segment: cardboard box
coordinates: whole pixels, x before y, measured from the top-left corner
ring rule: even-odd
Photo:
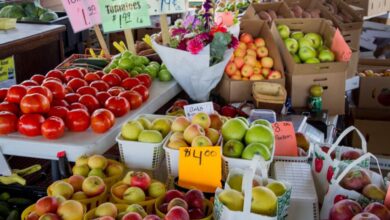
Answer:
[[[330,73],[338,73],[344,75],[343,77],[345,78],[345,73],[348,66],[348,62],[333,62],[314,64],[299,64],[294,61],[293,56],[289,52],[284,44],[283,40],[281,38],[277,29],[277,25],[284,24],[288,26],[291,31],[301,31],[305,33],[312,32],[320,34],[323,37],[324,43],[327,47],[331,48],[331,46],[335,32],[334,28],[331,26],[330,21],[323,19],[276,19],[273,23],[271,27],[271,31],[274,38],[278,46],[288,72],[288,74],[295,75],[299,74]]]
[[[363,16],[373,16],[377,15],[382,14],[389,10],[387,6],[388,0],[345,0],[345,2],[349,4],[354,5],[363,9],[364,11]]]
[[[345,100],[344,96],[345,90],[345,74],[340,74],[340,72],[335,72],[333,73],[316,73],[301,75],[287,74],[287,87],[291,100],[292,106],[298,108],[302,108],[307,107],[307,101],[309,97],[309,91],[311,86],[316,85],[321,85],[324,89],[324,93],[322,97],[323,104],[323,109],[328,111],[330,115],[345,115]]]
[[[285,2],[281,1],[281,2],[255,3],[251,4],[246,11],[243,16],[242,19],[260,19],[259,15],[258,14],[262,11],[273,10],[279,15],[283,16],[283,18],[294,18],[293,14],[290,10]]]
[[[367,143],[368,151],[374,154],[385,155],[390,155],[389,133],[390,127],[390,111],[386,111],[375,109],[363,109],[357,108],[352,111],[353,121],[354,126],[358,128],[363,134],[366,139]],[[352,146],[360,146],[360,140],[354,132],[352,139]]]
[[[271,33],[269,28],[264,21],[256,19],[242,19],[240,27],[242,32],[250,33],[252,36],[261,37],[265,39],[266,45],[269,51],[269,55],[274,61],[274,69],[279,71],[283,74],[283,78],[274,80],[265,80],[268,82],[272,82],[280,84],[284,86],[285,84],[285,78],[284,69],[281,57],[276,44]],[[249,100],[253,100],[252,93],[252,85],[254,81],[232,80],[225,74],[216,89],[216,92],[222,96],[227,102],[239,102]]]
[[[336,27],[337,27],[344,31],[345,30],[351,30],[362,29],[363,21],[362,17],[346,3],[342,0],[331,0],[330,2],[338,7],[338,11],[342,11],[348,15],[352,18],[352,22],[348,22],[348,23],[342,21],[337,17],[333,15],[331,11],[327,10],[322,11],[326,16],[326,18],[330,18],[332,20]],[[322,7],[326,9],[323,5]]]
[[[346,79],[349,79],[353,77],[357,74],[358,69],[359,57],[360,51],[358,50],[353,50],[351,58],[349,64],[348,62],[348,67],[347,72]]]

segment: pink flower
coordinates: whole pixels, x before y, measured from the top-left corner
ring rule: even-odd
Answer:
[[[196,38],[194,38],[190,40],[187,43],[187,51],[191,52],[193,54],[198,54],[204,47],[203,43],[200,39]]]
[[[182,39],[179,43],[177,47],[177,49],[183,50],[186,51],[187,49],[187,45],[188,39],[186,38],[184,39]]]

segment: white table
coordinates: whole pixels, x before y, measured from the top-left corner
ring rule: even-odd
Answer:
[[[17,133],[13,133],[6,136],[0,136],[0,149],[3,154],[52,160],[57,160],[56,153],[65,150],[69,161],[75,161],[80,155],[87,154],[102,154],[112,147],[116,142],[115,138],[120,131],[121,125],[129,119],[133,119],[140,114],[150,114],[155,112],[175,96],[183,90],[176,81],[166,82],[160,82],[155,80],[151,88],[149,99],[140,108],[131,111],[127,114],[119,118],[116,118],[116,123],[109,131],[103,134],[94,133],[90,127],[87,131],[81,132],[72,132],[66,131],[64,136],[62,138],[55,140],[48,140],[41,136],[37,137],[27,137]]]

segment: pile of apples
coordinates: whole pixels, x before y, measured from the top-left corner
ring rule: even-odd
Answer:
[[[75,165],[72,169],[73,174],[76,175],[80,175],[84,177],[91,176],[97,176],[104,179],[108,177],[119,176],[123,174],[124,169],[123,165],[118,162],[113,162],[101,155],[96,155],[88,156],[84,155],[76,159],[75,164]]]
[[[329,220],[345,220],[349,219],[354,220],[385,220],[390,219],[390,210],[386,206],[381,203],[377,202],[373,202],[369,204],[363,209],[361,205],[357,202],[353,200],[345,198],[338,198],[338,199],[333,206],[329,214]]]
[[[166,117],[158,118],[151,122],[148,118],[142,116],[135,120],[130,120],[123,124],[121,130],[121,135],[124,140],[141,142],[148,143],[158,143],[162,142],[164,138],[168,135],[171,130],[171,126],[172,122],[170,118]]]
[[[382,72],[377,73],[379,72],[375,72],[372,70],[365,70],[359,73],[358,75],[361,77],[390,77],[390,69],[386,69],[385,71],[381,73]]]
[[[173,122],[171,128],[172,132],[175,132],[171,136],[168,142],[167,147],[174,149],[178,149],[181,147],[186,147],[193,146],[191,147],[211,146],[215,146],[218,142],[220,138],[220,133],[219,131],[223,123],[221,116],[215,113],[209,115],[203,112],[199,112],[193,116],[191,121],[186,118],[187,117],[181,116],[177,117]]]
[[[250,126],[248,120],[242,117],[232,119],[228,120],[222,127],[222,135],[224,140],[223,151],[223,155],[227,157],[236,158],[240,158],[250,160],[257,154],[263,157],[264,160],[267,161],[271,159],[273,150],[274,138],[274,134],[272,129],[272,125],[266,120],[261,119],[255,120]]]
[[[26,220],[39,220],[37,219],[46,220],[82,220],[84,215],[84,209],[83,205],[79,202],[74,200],[70,200],[64,201],[58,198],[51,196],[47,196],[39,199],[36,203],[32,212],[27,216]]]
[[[107,202],[106,203],[100,204],[94,211],[94,219],[105,220],[116,220],[114,219],[123,220],[162,220],[156,215],[148,215],[144,209],[143,207],[138,204],[133,204],[128,206],[125,211],[119,212],[118,208],[113,203]]]
[[[85,69],[77,69],[69,69],[64,72],[57,70],[51,70],[45,75],[33,75],[30,80],[26,80],[19,85],[14,85],[9,88],[0,89],[0,120],[3,124],[0,128],[0,134],[7,134],[18,131],[22,134],[28,136],[37,136],[42,135],[46,138],[51,139],[56,139],[62,137],[66,129],[73,132],[81,132],[86,130],[91,126],[92,130],[97,133],[103,133],[109,130],[115,123],[115,117],[121,117],[131,110],[140,107],[149,97],[149,87],[151,86],[152,80],[150,76],[146,74],[140,74],[131,79],[126,71],[119,69],[113,69],[107,75],[100,71],[94,72],[89,72]]]
[[[163,203],[158,205],[158,209],[161,213],[165,214],[165,220],[176,220],[178,219],[183,220],[187,220],[202,219],[207,217],[205,199],[203,192],[196,189],[192,189],[185,193],[185,194],[177,190],[169,190],[165,195],[163,199]]]
[[[276,216],[277,212],[278,201],[278,197],[284,195],[287,189],[284,183],[279,181],[273,181],[264,186],[259,183],[262,181],[253,180],[251,212],[257,214],[268,216]],[[242,191],[242,184],[243,176],[240,174],[236,174],[229,177],[227,181],[231,189],[225,189],[218,194],[218,200],[230,210],[233,211],[243,211],[244,199],[244,195]]]
[[[153,199],[157,198],[162,195],[166,192],[166,188],[164,184],[160,182],[151,179],[147,173],[139,171],[129,171],[120,183],[113,186],[111,190],[111,193],[118,198],[124,200],[130,204],[133,203],[137,203],[145,201],[149,199]]]
[[[289,26],[282,24],[277,26],[278,31],[287,49],[293,57],[294,61],[297,63],[316,64],[326,62],[333,62],[335,59],[335,54],[327,46],[323,45],[323,41],[322,36],[317,33],[306,33],[306,34],[301,31],[291,32]]]
[[[272,69],[274,65],[274,60],[269,56],[269,52],[264,39],[262,38],[258,38],[254,39],[252,35],[247,33],[242,33],[239,40],[240,40],[239,44],[230,60],[225,69],[225,73],[232,79],[237,80],[252,80],[275,79],[279,79],[283,77],[280,71]]]
[[[95,176],[90,176],[85,178],[79,175],[74,175],[65,180],[61,180],[53,182],[48,188],[48,195],[56,197],[60,197],[66,200],[72,199],[75,200],[82,200],[98,196],[106,192],[106,185],[102,178]]]

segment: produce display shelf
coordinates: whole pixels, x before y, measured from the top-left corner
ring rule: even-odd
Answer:
[[[80,155],[87,154],[102,154],[112,147],[116,142],[115,138],[120,131],[122,124],[128,120],[136,118],[140,114],[154,113],[156,111],[174,97],[181,92],[181,88],[177,82],[173,80],[169,82],[160,82],[155,79],[150,90],[150,97],[142,106],[135,110],[130,111],[129,113],[116,119],[115,125],[107,132],[103,134],[94,133],[91,128],[83,132],[72,132],[66,131],[64,136],[60,139],[52,140],[45,139],[43,136],[33,137],[27,137],[18,133],[14,133],[0,137],[0,148],[3,154],[10,155],[37,158],[53,160],[57,159],[57,152],[66,151],[67,156],[69,161],[75,161]]]

